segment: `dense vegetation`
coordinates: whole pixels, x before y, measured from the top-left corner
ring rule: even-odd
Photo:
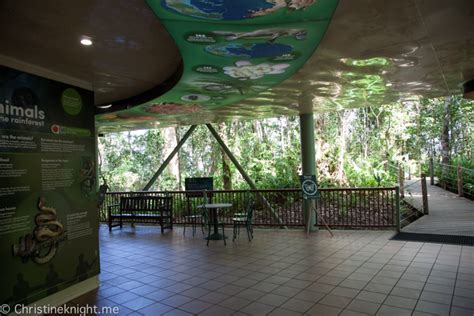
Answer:
[[[474,169],[474,102],[464,100],[459,97],[449,97],[440,99],[424,99],[388,105],[376,106],[325,113],[315,115],[316,153],[319,182],[324,186],[372,186],[393,184],[395,180],[395,165],[401,164],[415,172],[419,161],[426,161],[428,157],[447,164],[459,164]],[[300,164],[299,118],[295,116],[248,121],[233,121],[214,125],[229,147],[259,188],[282,188],[297,187]],[[108,134],[99,138],[100,164],[101,175],[105,178],[112,191],[122,191],[141,190],[189,127],[181,127]],[[158,190],[167,190],[183,188],[185,177],[200,176],[214,176],[215,188],[249,188],[225,154],[221,150],[205,126],[199,126],[152,188]]]

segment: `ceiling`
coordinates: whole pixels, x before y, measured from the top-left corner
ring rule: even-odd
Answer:
[[[314,53],[299,71],[283,82],[259,94],[222,107],[202,108],[196,113],[177,115],[161,114],[149,123],[119,122],[101,127],[104,131],[173,125],[198,124],[223,121],[234,118],[257,118],[376,105],[420,97],[435,97],[460,93],[462,83],[474,77],[474,2],[470,0],[340,0],[325,35]],[[149,92],[162,93],[178,80],[181,63],[181,54],[173,40],[145,1],[133,0],[91,0],[71,1],[1,0],[0,5],[0,61],[7,66],[19,68],[59,80],[62,75],[63,81],[77,82],[94,90],[96,105],[115,104],[107,112],[134,106],[133,100],[139,103],[146,97],[159,97]],[[78,44],[81,36],[92,37],[94,45],[87,47]],[[42,73],[41,68],[49,73]]]

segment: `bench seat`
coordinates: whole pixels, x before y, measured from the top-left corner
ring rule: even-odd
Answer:
[[[149,223],[155,221],[159,223],[161,227],[161,231],[163,234],[165,228],[172,229],[172,197],[164,196],[149,196],[141,195],[143,196],[121,197],[119,204],[110,205],[108,208],[109,224],[109,231],[111,231],[113,227],[120,226],[121,229],[124,221],[131,221],[132,223],[139,222],[144,222]],[[114,220],[118,221],[114,224]]]

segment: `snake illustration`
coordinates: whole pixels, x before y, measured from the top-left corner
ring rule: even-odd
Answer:
[[[58,249],[59,240],[65,232],[63,225],[57,218],[57,212],[55,208],[46,206],[46,200],[44,197],[40,197],[37,205],[40,213],[35,216],[36,227],[32,233],[20,238],[19,244],[13,246],[13,254],[19,256],[24,260],[31,258],[35,262],[41,264],[49,262],[55,255]]]

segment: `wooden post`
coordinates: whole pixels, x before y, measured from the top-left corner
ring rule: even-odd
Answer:
[[[404,173],[403,168],[401,164],[399,164],[398,167],[398,176],[400,191],[400,197],[403,198],[404,198]]]
[[[434,168],[433,157],[430,157],[429,161],[429,165],[430,181],[430,185],[434,185]]]
[[[458,164],[457,171],[457,178],[458,194],[461,198],[462,197],[464,196],[463,185],[463,179],[462,168],[460,164]]]
[[[426,180],[426,176],[423,172],[421,175],[421,185],[422,193],[423,209],[424,215],[429,215],[428,198],[427,185]]]
[[[396,206],[395,204],[396,210],[396,224],[397,232],[400,232],[401,228],[400,209],[400,187],[398,186],[396,186],[396,190],[395,194],[396,194],[395,198]]]

